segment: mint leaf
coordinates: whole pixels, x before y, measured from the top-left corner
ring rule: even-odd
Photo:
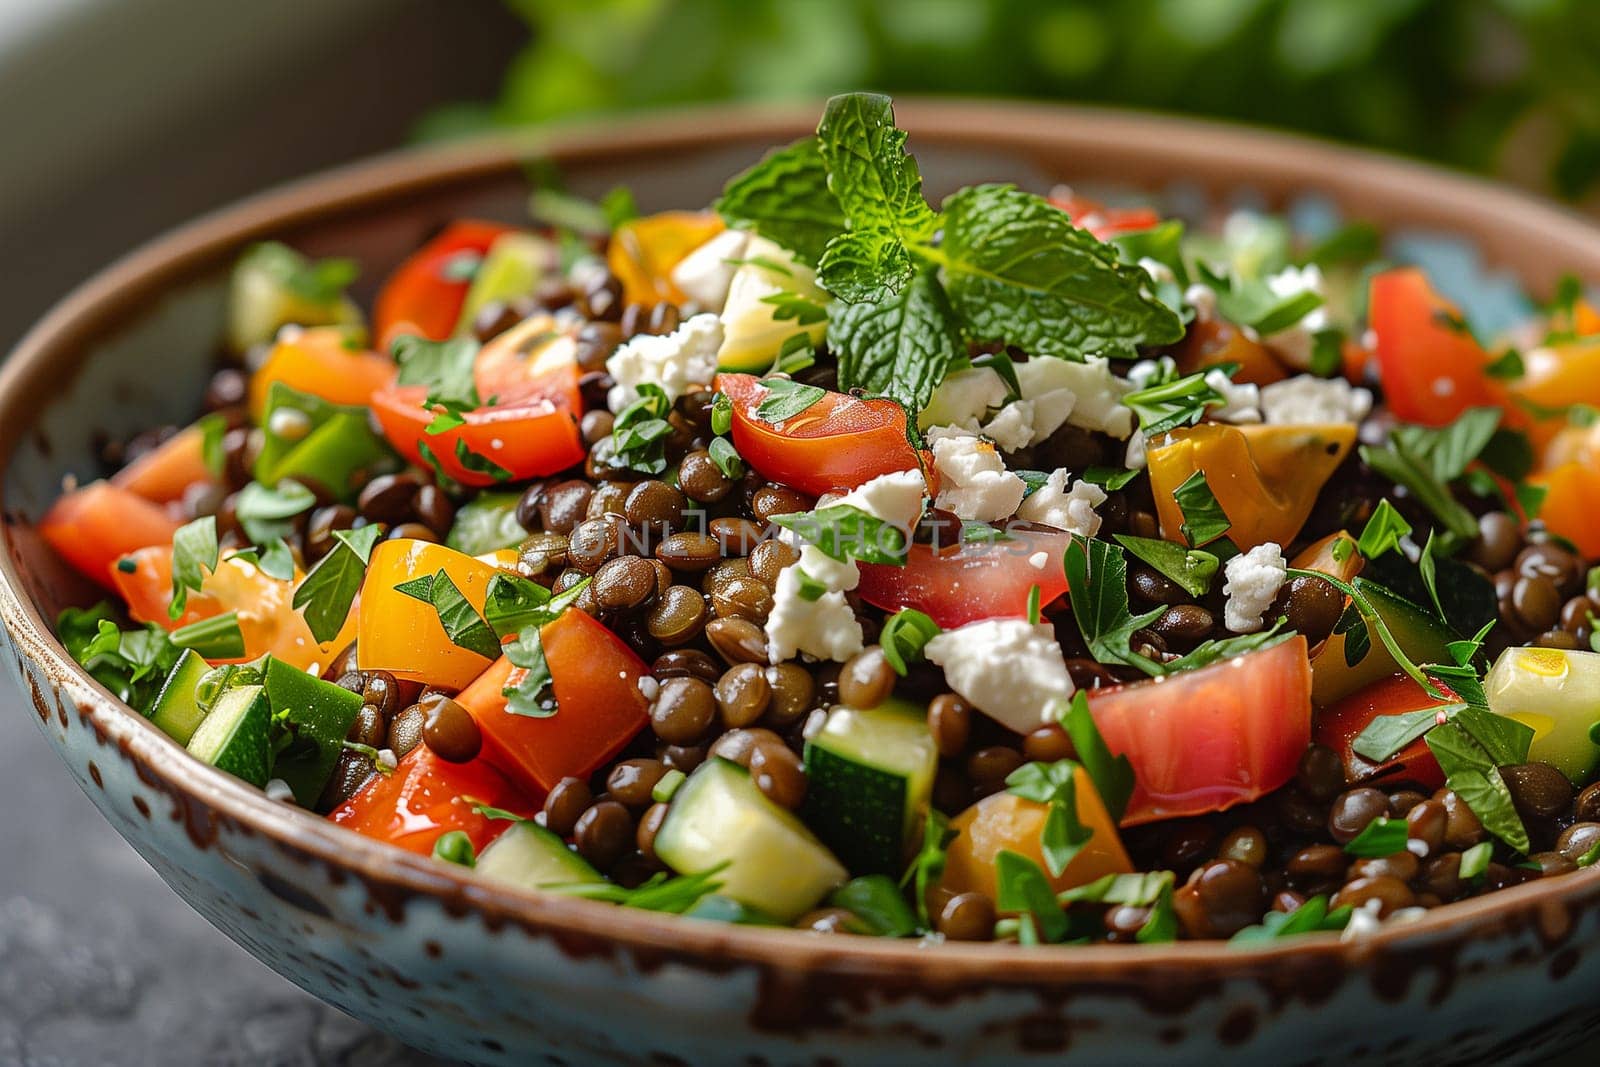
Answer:
[[[357,277],[359,269],[355,260],[344,258],[310,260],[297,251],[279,242],[269,241],[250,246],[240,258],[237,269],[259,271],[277,282],[298,298],[317,305],[333,304],[342,298],[344,291]]]
[[[1231,527],[1231,523],[1209,486],[1203,471],[1197,470],[1172,492],[1183,516],[1181,531],[1191,547],[1209,543],[1224,535]]]
[[[1089,710],[1086,694],[1079,690],[1061,715],[1060,722],[1072,740],[1079,759],[1094,785],[1113,823],[1120,823],[1135,786],[1135,774],[1127,755],[1112,755]]]
[[[830,240],[819,261],[819,282],[826,290],[849,302],[877,300],[897,291],[910,279],[914,268],[910,248],[932,237],[938,219],[923,197],[921,176],[915,160],[903,150],[907,134],[895,127],[891,99],[880,94],[854,93],[830,98],[817,131],[818,149],[828,171],[828,186],[839,203],[849,230]]]
[[[507,699],[507,713],[532,718],[547,718],[556,714],[558,709],[553,690],[553,679],[541,644],[539,624],[531,624],[523,629],[514,641],[507,643],[503,648],[511,664],[525,672],[515,685],[509,685],[501,691]]]
[[[351,606],[362,584],[370,554],[382,531],[376,524],[357,529],[333,531],[337,544],[304,577],[295,592],[292,607],[300,610],[315,639],[320,643],[331,641],[337,636],[347,617]]]
[[[1166,540],[1137,537],[1125,534],[1115,534],[1115,540],[1136,557],[1196,597],[1204,596],[1209,590],[1220,565],[1219,557],[1204,550],[1189,548]]]
[[[944,240],[936,255],[945,268],[945,284],[952,303],[969,325],[969,334],[979,340],[1011,343],[1033,354],[1078,359],[1090,354],[1133,355],[1138,345],[1174,342],[1183,336],[1180,318],[1157,299],[1144,295],[1150,278],[1142,269],[1120,263],[1115,250],[1072,226],[1066,215],[1044,199],[1011,186],[990,184],[963,189],[945,201]]]
[[[1359,551],[1368,560],[1375,559],[1391,549],[1398,549],[1401,539],[1413,533],[1413,528],[1399,513],[1387,499],[1381,499],[1363,530],[1357,543]]]
[[[903,566],[906,560],[908,532],[851,505],[837,504],[809,512],[800,512],[771,516],[768,522],[793,531],[833,559],[843,562],[852,559],[864,562]]]
[[[816,266],[829,240],[846,230],[845,217],[837,199],[828,187],[828,171],[815,137],[808,137],[768,154],[757,164],[728,181],[713,208],[732,226],[748,229],[784,247],[809,266]]]
[[[431,586],[431,602],[438,616],[441,625],[451,643],[491,660],[497,658],[501,651],[500,640],[478,612],[462,593],[444,569],[440,569],[434,576]]]
[[[316,498],[313,492],[298,481],[284,479],[274,489],[253,481],[241,489],[235,501],[236,516],[245,533],[253,542],[258,544],[288,537],[293,531],[292,518],[315,506]]]
[[[1447,786],[1456,792],[1485,828],[1520,853],[1526,853],[1531,846],[1527,831],[1516,811],[1510,792],[1491,755],[1469,732],[1454,720],[1434,726],[1427,734],[1427,744],[1445,774]]]
[[[425,406],[441,405],[454,414],[482,406],[472,374],[479,347],[476,341],[464,338],[441,341],[433,341],[407,334],[395,339],[390,351],[399,368],[397,385],[426,385],[428,389]],[[430,432],[440,432],[450,427],[441,427],[437,430],[430,427]]]
[[[171,559],[172,597],[169,606],[169,617],[178,619],[186,609],[188,593],[201,591],[205,575],[216,570],[219,551],[215,516],[204,516],[182,526],[174,534]]]
[[[501,638],[517,633],[525,626],[546,621],[551,594],[545,587],[522,576],[501,572],[492,577],[486,590],[483,616],[486,623]]]
[[[995,862],[998,890],[996,903],[1000,911],[1023,913],[1032,918],[1045,942],[1057,942],[1065,938],[1069,930],[1069,923],[1043,871],[1030,858],[1003,848],[998,852]]]
[[[860,389],[894,399],[913,414],[922,411],[954,361],[966,353],[953,307],[931,269],[920,270],[901,290],[878,301],[839,305],[828,322],[828,346],[838,360],[838,379],[840,390]]]
[[[1069,584],[1069,597],[1074,616],[1090,653],[1098,662],[1131,665],[1153,676],[1164,673],[1162,666],[1130,650],[1131,635],[1154,621],[1166,609],[1158,607],[1137,617],[1129,613],[1126,579],[1126,562],[1121,550],[1107,542],[1075,536],[1065,552],[1065,569]]]
[[[773,425],[778,425],[810,408],[826,395],[826,391],[819,387],[801,383],[785,378],[762,379],[760,384],[767,389],[767,394],[758,404],[755,413],[756,417]]]

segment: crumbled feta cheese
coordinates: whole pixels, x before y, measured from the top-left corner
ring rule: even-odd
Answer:
[[[1341,941],[1353,941],[1370,936],[1378,931],[1384,922],[1393,923],[1403,923],[1415,921],[1429,913],[1426,908],[1416,906],[1397,909],[1385,919],[1380,919],[1382,901],[1373,898],[1352,910],[1350,919],[1341,934]]]
[[[1205,284],[1195,283],[1186,288],[1183,295],[1183,302],[1194,309],[1198,318],[1203,319],[1215,319],[1217,311],[1217,296],[1215,291]]]
[[[269,800],[281,802],[294,802],[293,790],[286,781],[280,778],[271,778],[264,787],[265,794]]]
[[[1286,566],[1279,544],[1267,542],[1229,560],[1225,566],[1226,581],[1222,590],[1227,597],[1224,610],[1224,624],[1228,630],[1238,633],[1249,633],[1262,629],[1264,615],[1276,598],[1285,578]]]
[[[1159,360],[1141,360],[1134,363],[1127,371],[1126,380],[1135,391],[1147,388],[1160,375],[1169,371],[1175,374],[1175,362],[1169,357],[1163,357]]]
[[[963,519],[990,522],[1010,517],[1022,501],[1026,488],[1021,478],[1006,469],[1001,457],[992,444],[960,429],[936,427],[927,435],[932,447],[940,484],[937,506],[953,512]]]
[[[919,417],[919,425],[924,428],[937,425],[954,426],[977,431],[989,411],[1004,404],[1007,396],[1006,384],[995,371],[987,367],[977,367],[956,372],[946,377],[935,390]]]
[[[860,572],[855,562],[836,560],[814,545],[803,544],[795,564],[809,576],[822,584],[830,591],[840,592],[852,590],[859,584]]]
[[[777,664],[803,654],[819,659],[844,661],[864,647],[863,630],[842,589],[832,589],[815,600],[807,600],[801,594],[800,571],[823,582],[809,567],[818,565],[818,561],[803,551],[800,562],[780,571],[774,587],[773,604],[765,625],[770,663]],[[837,565],[856,571],[854,564]]]
[[[646,700],[653,702],[659,693],[659,683],[652,675],[641,675],[637,683],[637,687]]]
[[[1262,342],[1294,367],[1307,370],[1311,365],[1315,347],[1315,334],[1329,327],[1329,318],[1325,306],[1319,306],[1308,313],[1294,325],[1261,338]],[[1302,268],[1291,266],[1266,278],[1265,282],[1275,295],[1282,298],[1289,298],[1304,292],[1313,292],[1325,298],[1324,280],[1319,267],[1313,264]]]
[[[1073,482],[1071,488],[1067,490],[1068,470],[1058,469],[1049,475],[1045,483],[1026,498],[1017,509],[1017,518],[1049,526],[1086,537],[1094,537],[1100,528],[1101,518],[1093,509],[1106,501],[1106,494],[1099,486],[1080,480]]]
[[[1169,266],[1149,256],[1139,258],[1137,265],[1146,272],[1155,283],[1159,284],[1176,282],[1176,277]]]
[[[1049,553],[1042,551],[1038,551],[1028,557],[1028,562],[1031,567],[1038,570],[1043,570],[1048,566],[1050,559]]]
[[[1126,439],[1134,429],[1134,414],[1121,400],[1133,387],[1113,373],[1109,360],[1102,358],[1090,358],[1082,362],[1045,357],[1039,357],[1016,363],[1015,368],[1023,398],[1035,400],[1037,405],[1048,394],[1065,391],[1074,400],[1064,417],[1065,421],[1088,430],[1105,432],[1120,439]]]
[[[832,502],[854,507],[904,531],[908,531],[915,526],[922,513],[926,488],[925,481],[920,471],[910,470],[877,476]]]
[[[1033,625],[1022,619],[988,619],[936,635],[924,649],[929,660],[943,667],[947,684],[963,698],[1007,728],[1023,735],[1052,720],[1058,702],[1070,699],[1075,689],[1051,625]]]
[[[1233,382],[1221,368],[1205,372],[1204,382],[1223,398],[1222,405],[1208,407],[1207,416],[1220,421],[1237,424],[1258,423],[1263,420],[1259,407],[1259,389],[1255,384]]]
[[[1129,438],[1125,455],[1125,468],[1131,470],[1143,469],[1147,464],[1147,441],[1143,430],[1135,430]]]
[[[691,317],[670,334],[663,336],[639,335],[621,345],[606,361],[606,368],[615,382],[607,396],[608,405],[613,412],[619,412],[638,397],[638,386],[647,383],[658,385],[672,400],[682,395],[690,385],[711,383],[717,369],[717,352],[723,341],[723,326],[715,314],[706,313]]]
[[[983,433],[1005,452],[1014,452],[1029,446],[1033,441],[1034,403],[1027,400],[1018,400],[1007,405],[983,427]]]
[[[1374,397],[1368,390],[1351,386],[1344,378],[1320,378],[1306,373],[1260,388],[1260,404],[1264,419],[1268,424],[1303,425],[1338,423],[1360,423],[1371,412]]]
[[[721,232],[689,253],[671,272],[671,280],[676,287],[705,310],[720,312],[726,302],[731,284],[750,239],[746,231],[728,229]]]
[[[398,767],[398,758],[395,752],[389,748],[378,749],[375,765],[381,773],[390,773]]]

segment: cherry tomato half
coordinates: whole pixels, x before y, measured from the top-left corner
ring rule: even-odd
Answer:
[[[1317,714],[1314,733],[1317,742],[1336,751],[1344,764],[1347,779],[1352,782],[1413,782],[1430,792],[1444,785],[1444,774],[1423,738],[1416,739],[1384,763],[1376,765],[1353,751],[1353,742],[1375,718],[1449,704],[1455,701],[1453,694],[1442,700],[1431,696],[1409,676],[1399,674],[1368,685]]]
[[[1073,535],[1050,530],[1011,529],[1007,541],[969,543],[940,552],[923,543],[910,546],[905,567],[861,563],[860,596],[869,603],[891,612],[910,606],[927,614],[942,628],[949,629],[982,619],[1026,616],[1031,590],[1040,587],[1040,603],[1045,606],[1068,590],[1062,559]]]
[[[410,323],[419,334],[433,340],[444,340],[454,332],[478,265],[496,239],[512,228],[499,224],[469,220],[455,221],[401,263],[385,282],[374,304],[374,335],[386,339],[394,336],[394,327],[401,322]]]
[[[1445,426],[1473,407],[1497,403],[1486,369],[1490,357],[1466,327],[1458,309],[1440,296],[1420,268],[1408,267],[1389,270],[1372,277],[1368,310],[1379,372],[1388,406],[1403,421],[1432,426]]]
[[[516,789],[481,757],[465,763],[450,763],[436,756],[425,743],[416,745],[389,775],[378,775],[359,792],[332,811],[327,818],[354,831],[416,853],[429,855],[440,835],[454,830],[465,833],[478,853],[512,824],[506,819],[491,819],[477,810],[481,806],[501,809],[530,818],[538,806],[534,800]]]
[[[854,488],[882,474],[921,468],[921,458],[907,440],[904,410],[893,401],[861,398],[828,390],[815,404],[776,425],[757,416],[757,409],[770,393],[757,377],[743,374],[719,374],[715,386],[730,398],[733,408],[732,440],[743,460],[764,477],[814,495]]]
[[[388,442],[413,464],[424,467],[436,464],[446,475],[467,486],[485,487],[507,480],[520,480],[553,474],[582,462],[586,454],[573,410],[544,396],[534,396],[465,413],[463,424],[435,434],[425,432],[436,416],[434,410],[423,407],[427,386],[390,386],[372,396],[372,410]],[[433,458],[431,463],[422,453],[425,446]],[[498,479],[494,468],[504,472]]]

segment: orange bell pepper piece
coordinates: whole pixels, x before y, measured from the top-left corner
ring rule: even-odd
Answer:
[[[1045,805],[1004,791],[985,798],[954,817],[949,828],[957,832],[949,847],[941,886],[952,893],[981,892],[992,901],[998,898],[995,859],[1002,849],[1028,857],[1040,866],[1056,892],[1091,882],[1108,874],[1134,871],[1121,839],[1087,773],[1080,768],[1073,775],[1078,819],[1093,833],[1059,876],[1051,876],[1044,860],[1041,840],[1049,808]]]
[[[67,493],[57,499],[38,524],[39,533],[58,554],[82,574],[102,585],[112,585],[112,567],[119,557],[151,545],[169,545],[180,524],[166,509],[127,488],[100,480]]]
[[[375,352],[346,347],[344,332],[330,326],[304,330],[275,344],[266,361],[251,379],[249,397],[249,409],[253,419],[259,420],[265,410],[271,385],[280,381],[300,392],[311,394],[335,404],[366,407],[374,392],[387,386],[397,375],[394,362]]]

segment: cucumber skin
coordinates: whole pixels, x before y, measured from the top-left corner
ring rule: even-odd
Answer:
[[[271,718],[270,705],[263,690],[255,686],[255,692],[227,735],[218,747],[215,758],[210,759],[195,750],[192,738],[188,749],[196,758],[259,788],[264,787],[271,775],[271,749],[270,740]],[[241,689],[225,695],[211,714],[227,713],[222,702]]]
[[[862,764],[835,753],[825,747],[809,743],[805,747],[804,762],[808,786],[801,818],[854,875],[879,874],[898,876],[902,867],[902,850],[908,785],[906,778]]]
[[[200,680],[209,669],[209,664],[192,649],[187,649],[172,669],[152,706],[150,721],[180,745],[187,745],[205,717],[195,698],[195,690]]]
[[[315,677],[289,664],[273,659],[266,668],[265,691],[273,712],[288,711],[289,720],[298,726],[298,737],[311,739],[316,745],[316,754],[278,761],[272,772],[290,786],[297,804],[308,809],[314,808],[334,770],[342,745],[362,707],[361,696]]]
[[[477,871],[480,875],[494,881],[536,891],[542,885],[605,882],[604,877],[554,833],[532,822],[522,822],[511,826],[485,848],[478,861]],[[507,856],[511,848],[520,848],[522,855],[506,861],[496,861],[495,855]],[[536,852],[536,860],[531,863],[522,858],[531,850]],[[535,873],[528,877],[535,864],[548,869],[543,873]],[[498,870],[503,864],[511,869],[504,871]],[[526,838],[526,843],[519,842],[519,838]]]

